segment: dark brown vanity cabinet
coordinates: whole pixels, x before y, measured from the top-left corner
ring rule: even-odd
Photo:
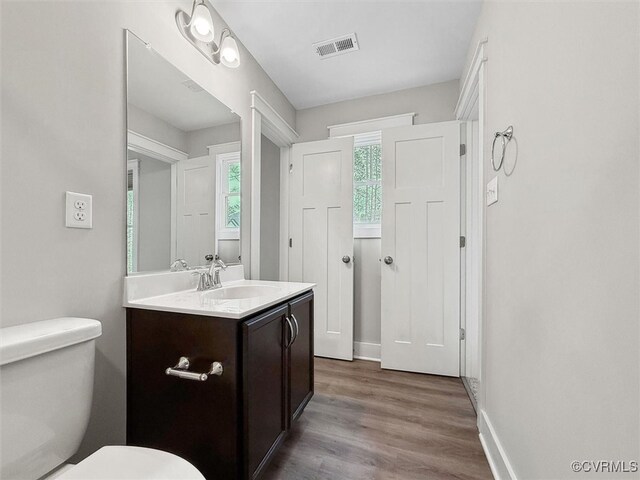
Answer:
[[[190,461],[209,479],[258,479],[284,439],[293,421],[298,418],[313,394],[313,292],[309,292],[241,320],[138,309],[127,309],[127,441],[129,445],[145,446],[172,452]],[[211,375],[204,382],[166,375],[166,368],[176,366],[180,357],[189,357],[189,372],[207,372],[213,362],[220,362],[224,369],[221,376]]]

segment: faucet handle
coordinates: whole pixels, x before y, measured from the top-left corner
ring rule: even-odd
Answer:
[[[222,270],[226,270],[227,266],[219,257],[213,262],[215,263],[217,267],[221,268]]]
[[[187,262],[183,259],[176,259],[170,266],[170,271],[174,272],[179,271],[188,270],[189,267]]]

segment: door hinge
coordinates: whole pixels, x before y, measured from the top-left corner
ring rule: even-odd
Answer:
[[[293,243],[292,238],[289,238],[289,247],[292,248]]]
[[[466,155],[466,144],[460,144],[460,156],[462,156]]]
[[[460,248],[465,248],[466,246],[466,237],[464,236],[460,236]]]
[[[465,340],[466,336],[466,333],[464,328],[460,328],[460,340]]]

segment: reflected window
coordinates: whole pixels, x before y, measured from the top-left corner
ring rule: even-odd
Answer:
[[[240,152],[232,152],[230,153],[218,154],[216,158],[218,174],[218,218],[217,223],[219,239],[239,239],[240,227],[241,193],[241,173]]]
[[[127,272],[136,272],[138,268],[138,203],[137,198],[138,194],[139,172],[139,161],[135,159],[127,161],[127,199],[126,222],[127,258]]]

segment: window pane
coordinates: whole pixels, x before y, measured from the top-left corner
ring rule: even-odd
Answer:
[[[236,163],[230,163],[228,166],[228,193],[240,193],[240,162]]]
[[[133,224],[134,208],[134,194],[133,190],[128,190],[127,193],[127,226],[132,226]]]
[[[361,185],[354,188],[354,223],[359,224],[375,224],[380,223],[381,215],[381,185]]]
[[[382,165],[381,158],[381,145],[377,144],[378,145],[371,145],[370,147],[371,151],[370,155],[371,159],[371,180],[381,180],[381,169]]]
[[[381,179],[381,146],[378,144],[358,147],[354,147],[354,170],[353,175],[355,183],[356,182],[368,181]]]
[[[226,201],[225,224],[226,228],[239,228],[240,224],[240,198],[239,194],[234,196],[227,196]]]
[[[379,224],[381,217],[381,173],[381,144],[375,144],[371,145],[354,147],[354,224]]]
[[[356,182],[368,180],[367,169],[369,162],[369,147],[356,147],[354,150],[354,168],[353,177]]]
[[[133,269],[134,240],[133,236],[134,228],[133,230],[134,214],[134,194],[133,190],[127,190],[127,227],[126,231],[127,239],[127,271],[132,273]]]

